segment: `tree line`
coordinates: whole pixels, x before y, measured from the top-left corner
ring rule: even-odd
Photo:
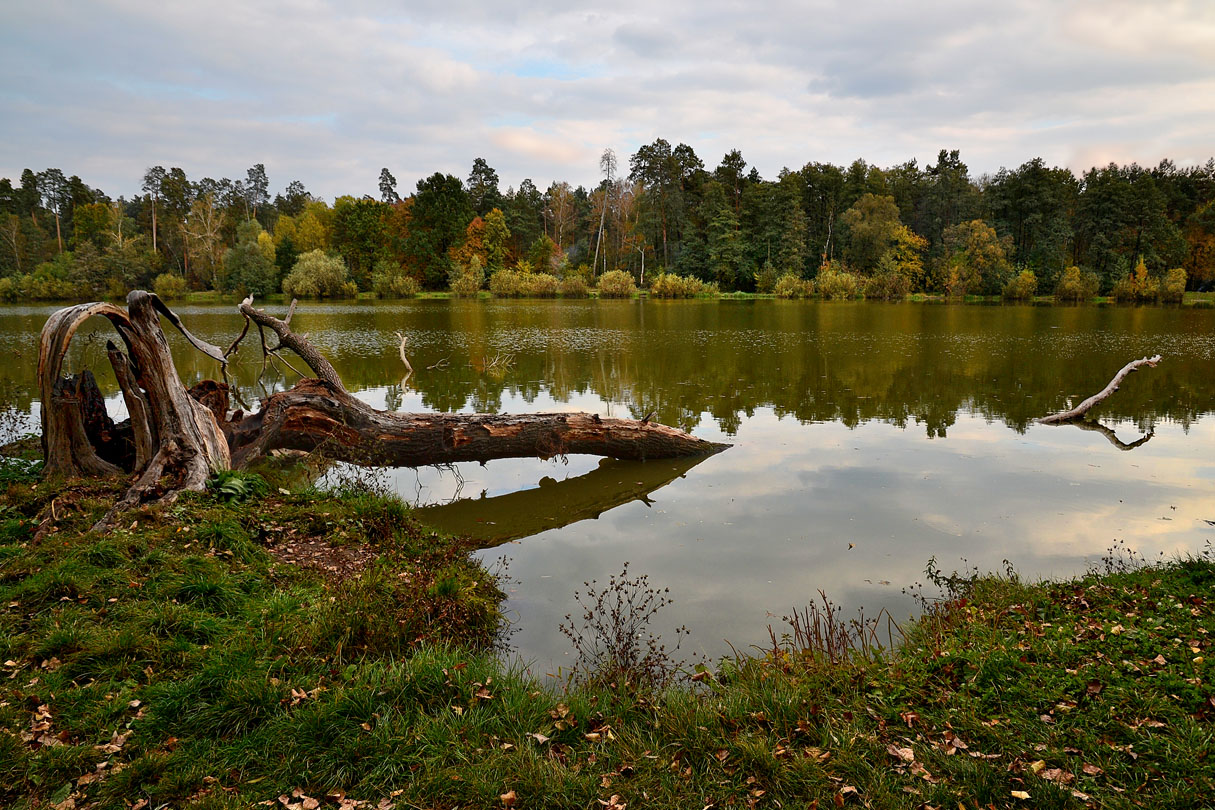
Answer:
[[[1167,159],[1154,168],[1111,164],[1078,175],[1038,159],[975,178],[956,151],[941,150],[934,164],[922,167],[914,160],[883,169],[859,159],[846,167],[816,161],[766,180],[734,149],[710,170],[689,146],[659,139],[638,149],[623,167],[610,149],[600,160],[601,179],[593,189],[558,181],[542,191],[529,178],[503,192],[496,170],[477,157],[466,180],[439,172],[417,181],[415,190],[403,198],[388,167],[379,175],[380,198],[340,196],[331,205],[294,180],[272,198],[264,164],[251,166],[243,179],[189,179],[184,169],[153,166],[141,178],[141,195],[114,198],[57,169],[25,170],[17,182],[0,178],[0,296],[11,300],[120,296],[131,288],[155,286],[167,295],[192,290],[310,296],[347,296],[369,290],[388,297],[449,288],[474,295],[488,283],[500,294],[533,288],[546,294],[609,278],[664,289],[718,290],[900,297],[910,292],[1012,296],[1071,289],[1077,298],[1104,292],[1143,298],[1164,285],[1198,290],[1215,284],[1215,160],[1182,169]]]

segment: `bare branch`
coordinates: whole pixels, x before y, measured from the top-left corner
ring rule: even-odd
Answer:
[[[1057,424],[1069,422],[1079,419],[1093,407],[1115,393],[1126,376],[1144,366],[1155,367],[1161,359],[1161,355],[1155,355],[1130,362],[1120,370],[1106,386],[1103,390],[1086,399],[1074,408],[1047,416],[1037,420],[1043,424]]]

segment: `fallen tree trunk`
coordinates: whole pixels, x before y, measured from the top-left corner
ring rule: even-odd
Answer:
[[[606,418],[584,413],[548,413],[517,415],[424,413],[402,414],[376,410],[320,379],[304,379],[291,389],[271,396],[259,412],[227,427],[234,467],[242,467],[273,449],[321,450],[327,458],[372,466],[418,466],[465,461],[483,461],[513,457],[551,457],[572,454],[590,454],[619,459],[645,460],[711,453],[720,447],[661,424],[635,420]]]
[[[246,321],[244,330],[225,352],[194,337],[155,295],[135,290],[128,298],[128,311],[103,303],[77,305],[51,315],[40,341],[39,376],[44,406],[42,412],[47,475],[106,475],[125,471],[135,477],[129,489],[99,525],[110,524],[120,512],[141,504],[172,500],[182,490],[201,490],[213,468],[243,467],[275,449],[322,451],[327,458],[370,466],[414,466],[515,457],[547,457],[584,453],[620,459],[659,459],[712,453],[724,447],[646,420],[608,419],[582,412],[516,415],[460,414],[400,414],[375,410],[348,393],[330,362],[304,338],[289,329],[295,301],[283,321],[253,307],[249,298],[238,307]],[[264,359],[277,358],[287,348],[305,362],[317,378],[303,378],[294,388],[268,396],[256,414],[228,413],[229,386],[205,379],[187,391],[177,374],[159,319],[163,314],[193,345],[225,367],[253,323],[258,329]],[[83,392],[91,378],[62,376],[63,359],[79,325],[94,314],[107,317],[119,331],[129,355],[111,343],[107,352],[132,418],[124,454],[97,452],[107,430],[87,429]],[[106,458],[126,458],[130,468],[120,468]],[[277,337],[277,345],[267,345],[266,331]]]
[[[1116,392],[1126,376],[1144,366],[1155,367],[1162,358],[1159,354],[1152,357],[1145,357],[1126,364],[1111,380],[1103,390],[1086,399],[1074,408],[1047,416],[1037,420],[1043,424],[1059,424],[1074,421],[1080,419],[1092,408]]]

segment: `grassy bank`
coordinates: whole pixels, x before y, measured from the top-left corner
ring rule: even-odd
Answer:
[[[769,650],[668,679],[663,666],[605,671],[563,689],[505,669],[492,655],[501,592],[460,543],[417,526],[397,501],[363,493],[282,492],[251,479],[231,479],[160,512],[132,514],[121,530],[98,534],[87,530],[116,494],[113,484],[53,485],[8,472],[0,524],[0,804],[7,807],[248,807],[260,802],[296,807],[966,807],[1199,807],[1215,790],[1215,692],[1209,684],[1215,566],[1205,558],[1149,567],[1119,565],[1073,582],[1026,584],[1014,577],[935,577],[942,591],[894,654],[842,652],[839,623],[804,620]]]

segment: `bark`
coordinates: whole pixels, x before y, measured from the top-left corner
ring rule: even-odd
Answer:
[[[548,457],[584,453],[620,459],[642,460],[707,454],[722,447],[694,437],[676,429],[645,421],[603,418],[585,413],[558,413],[515,415],[423,413],[401,414],[375,410],[323,380],[303,379],[293,389],[270,396],[260,411],[231,426],[229,435],[233,466],[239,468],[274,449],[321,451],[328,458],[371,466],[422,466],[463,461],[482,461],[513,457]]]
[[[514,457],[549,457],[577,453],[638,460],[705,455],[723,448],[672,428],[642,420],[608,419],[585,413],[510,415],[402,414],[375,410],[347,392],[331,363],[304,338],[289,329],[295,301],[282,321],[254,307],[248,298],[239,306],[246,328],[225,352],[195,337],[157,296],[139,290],[129,294],[127,311],[106,303],[84,304],[54,312],[42,332],[39,353],[39,378],[42,396],[43,441],[47,475],[96,476],[129,472],[134,481],[98,526],[111,525],[121,512],[144,503],[172,501],[183,490],[202,490],[213,468],[242,467],[274,449],[319,451],[331,459],[376,466],[413,466]],[[226,358],[236,352],[251,323],[257,326],[266,359],[288,348],[308,365],[317,378],[304,378],[293,388],[268,397],[256,414],[228,413],[230,389],[227,384],[206,380],[187,390],[178,375],[159,321],[163,315],[194,347],[220,362],[226,373]],[[110,342],[107,352],[131,417],[129,426],[115,426],[104,413],[104,402],[89,372],[66,378],[61,373],[69,343],[82,322],[93,315],[106,316],[117,329],[127,351]],[[279,340],[275,346],[266,345],[267,330]]]
[[[1116,392],[1126,376],[1144,366],[1155,367],[1162,358],[1159,354],[1152,357],[1145,357],[1128,363],[1115,375],[1103,390],[1086,399],[1074,408],[1047,416],[1037,420],[1043,424],[1057,424],[1069,422],[1080,419],[1092,408]]]

